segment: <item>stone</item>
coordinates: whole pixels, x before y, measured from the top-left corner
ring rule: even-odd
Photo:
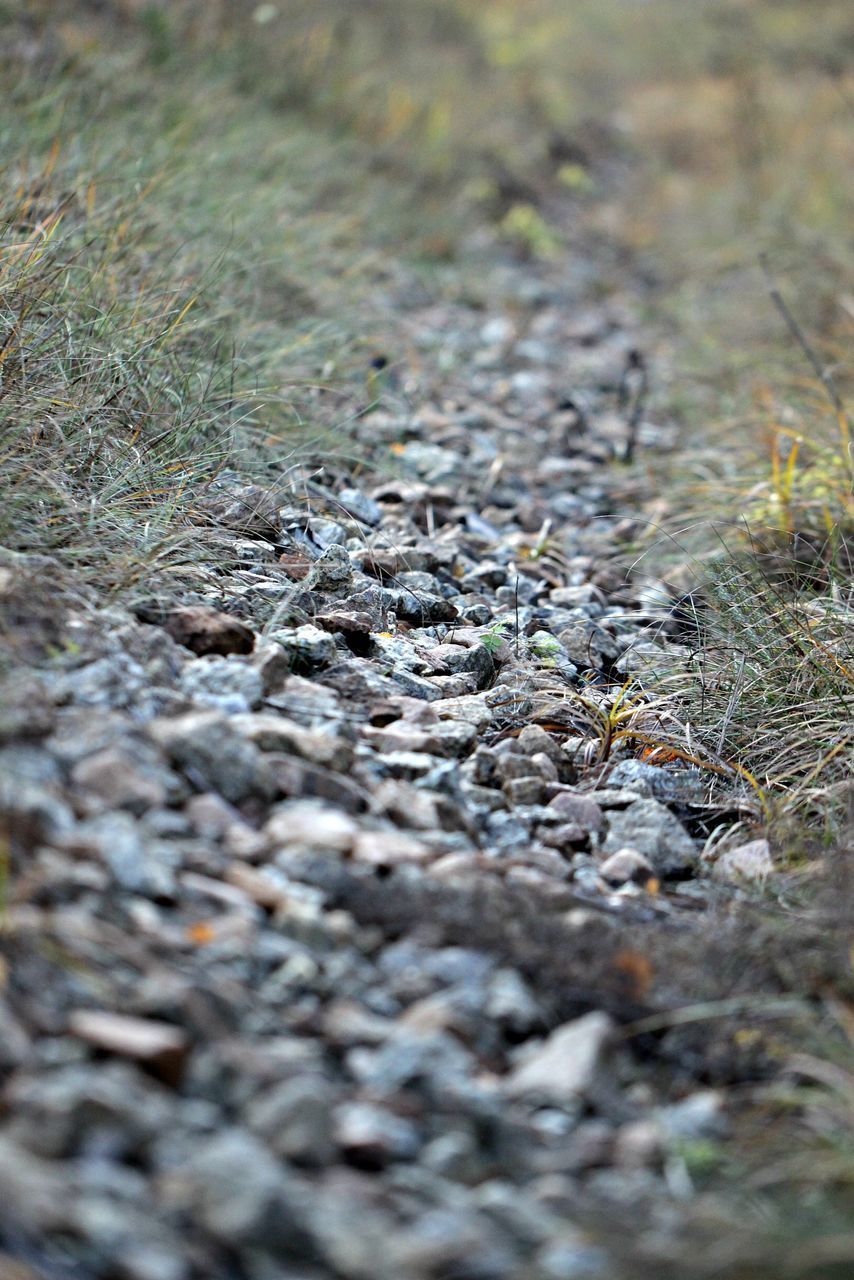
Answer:
[[[304,1075],[275,1084],[256,1095],[249,1104],[246,1114],[249,1127],[265,1141],[276,1155],[300,1165],[321,1167],[331,1163],[336,1150],[333,1132],[333,1109],[337,1093],[330,1084],[317,1075]]]
[[[543,779],[539,776],[525,776],[508,779],[503,785],[503,791],[510,805],[536,805],[541,803],[543,796]]]
[[[353,567],[347,550],[335,542],[326,548],[313,566],[305,582],[306,589],[338,595],[353,588]]]
[[[107,1011],[81,1009],[70,1012],[68,1025],[70,1033],[100,1051],[137,1062],[167,1084],[177,1086],[183,1075],[189,1050],[189,1041],[185,1031],[168,1023],[126,1016]]]
[[[148,898],[174,900],[176,889],[173,865],[176,857],[163,843],[145,839],[144,828],[127,812],[107,812],[88,819],[80,823],[61,840],[61,847],[78,855],[97,857],[109,870],[116,885],[127,892],[140,894]]]
[[[441,644],[433,648],[430,652],[431,659],[441,661],[451,673],[468,673],[473,675],[478,688],[484,688],[494,678],[495,666],[493,658],[487,647],[482,644],[463,645],[459,644]]]
[[[663,1154],[662,1131],[654,1119],[641,1118],[622,1125],[616,1133],[613,1156],[615,1163],[622,1168],[637,1169],[656,1165],[661,1161]]]
[[[539,837],[546,846],[554,848],[567,856],[571,856],[576,850],[584,848],[589,844],[590,832],[578,823],[562,823],[555,827],[540,826]]]
[[[705,792],[704,782],[699,772],[694,770],[677,772],[635,760],[622,760],[609,772],[607,779],[608,787],[628,787],[642,797],[650,797],[667,804],[672,804],[703,801]]]
[[[726,1133],[728,1125],[725,1107],[725,1094],[714,1090],[701,1090],[656,1111],[657,1123],[668,1141],[673,1143],[720,1138]]]
[[[129,1063],[118,1059],[96,1064],[86,1060],[44,1067],[37,1074],[21,1073],[9,1082],[4,1100],[11,1118],[11,1136],[36,1154],[58,1158],[77,1154],[107,1137],[116,1155],[130,1155],[136,1153],[167,1127],[174,1116],[175,1094],[154,1079],[150,1079]],[[64,1038],[60,1045],[76,1047],[74,1040]]]
[[[615,1024],[609,1016],[601,1012],[593,1012],[557,1028],[540,1045],[528,1050],[503,1081],[503,1091],[512,1097],[536,1096],[548,1098],[559,1105],[575,1104],[593,1084],[605,1050],[615,1031]]]
[[[487,1017],[519,1038],[529,1035],[543,1024],[543,1012],[527,984],[518,972],[512,969],[501,968],[489,980],[484,1008]]]
[[[73,830],[75,823],[74,814],[69,806],[58,794],[56,788],[0,772],[0,813],[9,825],[11,838],[14,844],[31,845],[44,841],[54,841],[66,836]]]
[[[572,663],[580,670],[597,669],[617,658],[617,647],[612,637],[605,630],[590,622],[584,624],[578,623],[560,632],[558,639]]]
[[[616,886],[630,882],[646,886],[655,876],[654,870],[648,859],[635,848],[625,847],[607,857],[599,866],[599,875],[606,883]]]
[[[350,1163],[367,1171],[378,1171],[395,1161],[413,1160],[417,1155],[421,1144],[417,1129],[412,1123],[375,1104],[363,1102],[349,1102],[336,1109],[334,1119],[334,1137],[339,1148]]]
[[[337,496],[337,502],[351,515],[363,523],[373,527],[377,526],[382,520],[382,508],[371,498],[354,488],[345,488],[340,490]]]
[[[213,655],[196,659],[186,665],[180,677],[179,688],[193,702],[231,714],[244,713],[260,706],[263,696],[263,682],[261,674],[252,666],[239,659],[231,659]]]
[[[419,676],[403,668],[396,668],[390,672],[392,679],[408,696],[430,702],[440,699],[443,691],[432,681]]]
[[[774,870],[774,864],[770,851],[769,842],[764,837],[727,850],[718,856],[712,868],[712,875],[716,879],[730,883],[763,883]]]
[[[263,829],[263,835],[272,848],[286,848],[290,846],[299,846],[347,853],[351,849],[359,829],[355,821],[345,813],[317,802],[297,800],[278,805],[272,811]]]
[[[0,1138],[0,1201],[3,1207],[3,1217],[16,1225],[19,1231],[30,1233],[37,1239],[62,1230],[67,1224],[69,1202],[74,1194],[73,1183],[69,1180],[67,1167],[63,1164],[34,1155],[23,1145],[2,1134]],[[0,1255],[0,1270],[7,1280],[40,1280],[44,1273],[25,1269],[18,1278],[13,1269],[6,1270],[6,1255]]]
[[[227,800],[236,803],[254,795],[270,799],[276,794],[277,786],[263,755],[257,747],[234,730],[225,716],[213,711],[200,711],[154,721],[148,726],[151,737],[190,778],[196,784],[219,793]]]
[[[693,840],[677,818],[661,803],[652,799],[638,799],[629,804],[626,809],[609,812],[608,831],[603,848],[605,853],[617,852],[627,846],[636,850],[648,859],[656,875],[663,878],[670,876],[685,876],[694,870],[698,863],[698,853]]]
[[[136,704],[141,696],[144,700],[148,678],[144,667],[127,654],[118,653],[91,662],[75,670],[65,673],[58,681],[58,694],[77,706],[126,708]]]
[[[471,694],[444,698],[436,707],[437,716],[441,719],[459,720],[473,725],[478,732],[483,732],[492,722],[494,714],[492,709],[487,705],[482,695]]]
[[[346,770],[352,762],[353,753],[352,744],[342,737],[323,729],[308,729],[282,715],[267,714],[236,715],[229,720],[232,727],[264,752],[285,752],[295,754],[315,764]]]
[[[172,610],[163,625],[174,641],[198,655],[213,655],[249,654],[253,650],[255,639],[253,630],[238,618],[206,606],[189,606]]]
[[[164,1197],[176,1207],[188,1213],[216,1239],[233,1248],[255,1247],[280,1257],[301,1258],[313,1251],[310,1236],[310,1191],[293,1176],[289,1175],[259,1138],[244,1129],[231,1127],[196,1145],[188,1159],[170,1174],[164,1185]]]
[[[284,651],[287,657],[290,670],[298,675],[307,675],[327,667],[340,656],[332,635],[313,624],[305,624],[294,629],[273,631],[270,636]]]
[[[554,796],[548,803],[547,808],[550,813],[554,813],[557,822],[575,824],[590,833],[599,834],[604,827],[604,814],[597,802],[581,792],[563,791]]]
[[[399,720],[384,728],[366,728],[363,732],[365,738],[373,743],[380,752],[411,751],[446,758],[453,758],[465,755],[471,748],[477,736],[476,726],[462,721],[450,720],[422,727],[416,725],[409,720]]]
[[[341,634],[346,638],[355,652],[360,639],[369,636],[374,624],[372,614],[366,611],[342,609],[336,609],[318,613],[315,618],[315,623],[324,630],[333,634]]]
[[[423,863],[432,856],[429,846],[414,837],[404,833],[391,831],[368,831],[359,833],[352,842],[352,856],[356,861],[382,867],[391,867],[406,863]]]
[[[474,1061],[473,1057],[455,1037],[445,1032],[421,1035],[398,1030],[382,1047],[374,1050],[353,1048],[347,1056],[347,1065],[357,1080],[382,1094],[392,1094],[405,1087],[418,1087],[440,1098],[452,1079],[465,1078],[471,1073]]]
[[[137,763],[130,751],[117,748],[108,748],[79,762],[72,771],[72,780],[76,786],[97,796],[110,807],[125,809],[140,815],[147,809],[164,805],[170,790],[165,770]]]
[[[424,591],[417,592],[405,588],[389,592],[390,604],[398,619],[419,627],[424,627],[437,623],[453,621],[458,615],[457,607],[443,597]],[[490,657],[484,649],[485,657]]]

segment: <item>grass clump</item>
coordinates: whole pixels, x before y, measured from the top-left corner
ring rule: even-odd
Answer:
[[[144,190],[131,198],[110,196],[95,179],[64,169],[58,145],[44,165],[28,174],[5,173],[6,204],[0,213],[0,462],[5,498],[0,516],[0,538],[11,550],[59,553],[84,569],[111,564],[111,576],[124,577],[141,561],[156,563],[179,513],[186,511],[200,487],[224,464],[233,443],[228,401],[231,376],[228,350],[215,323],[192,315],[201,282],[184,280],[173,261],[151,261]]]

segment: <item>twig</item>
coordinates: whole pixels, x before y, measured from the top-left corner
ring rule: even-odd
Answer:
[[[841,416],[845,418],[845,408],[830,373],[821,360],[782,295],[780,288],[771,272],[766,253],[760,253],[759,262],[765,278],[771,300],[785,323],[791,335],[801,349],[816,375],[824,387],[836,410]]]
[[[626,414],[626,442],[623,461],[629,464],[633,461],[636,449],[639,430],[649,389],[649,378],[645,359],[641,351],[633,348],[628,354],[618,393],[618,408]]]

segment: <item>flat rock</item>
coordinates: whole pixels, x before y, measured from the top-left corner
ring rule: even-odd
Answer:
[[[70,1012],[68,1025],[71,1033],[99,1051],[138,1062],[166,1083],[177,1086],[183,1074],[189,1050],[189,1040],[186,1032],[179,1027],[164,1022],[126,1016],[106,1011],[81,1009]]]
[[[541,1044],[529,1051],[503,1081],[503,1091],[513,1097],[532,1095],[548,1098],[559,1104],[575,1103],[593,1083],[604,1052],[615,1030],[615,1023],[606,1013],[593,1012],[555,1029]]]

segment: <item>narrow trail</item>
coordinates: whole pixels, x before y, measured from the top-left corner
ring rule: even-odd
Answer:
[[[706,836],[727,815],[708,803],[707,779],[687,765],[644,763],[628,739],[605,756],[598,724],[645,659],[678,655],[686,637],[651,615],[629,573],[632,542],[655,482],[619,463],[632,431],[634,352],[646,350],[629,295],[601,291],[608,248],[592,243],[545,267],[515,262],[486,245],[477,304],[430,295],[401,276],[388,289],[399,347],[376,353],[367,392],[380,398],[355,421],[348,462],[300,456],[267,488],[228,472],[198,501],[198,521],[216,536],[219,557],[172,602],[144,596],[104,606],[50,563],[3,560],[3,592],[23,620],[74,637],[73,651],[23,678],[3,720],[2,795],[13,850],[4,925],[5,982],[0,998],[0,1229],[3,1275],[148,1280],[230,1277],[275,1280],[565,1280],[623,1275],[613,1225],[647,1241],[627,1274],[688,1275],[665,1251],[673,1230],[698,1197],[696,1154],[725,1135],[736,1115],[729,1087],[751,1085],[770,1071],[774,1011],[746,1019],[671,1019],[675,1007],[730,999],[733,1015],[787,989],[773,945],[746,965],[754,922],[736,887],[711,877],[700,856]],[[674,441],[671,424],[649,422],[637,406],[638,454],[651,461]],[[690,1274],[735,1274],[731,1240],[716,1233]],[[34,576],[56,590],[49,620],[30,617]]]

